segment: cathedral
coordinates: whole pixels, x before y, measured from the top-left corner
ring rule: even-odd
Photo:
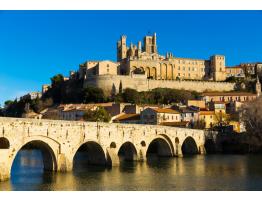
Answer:
[[[123,34],[117,42],[117,62],[111,61],[88,61],[80,65],[80,75],[85,76],[101,75],[105,74],[118,75],[122,75],[145,74],[148,79],[163,80],[204,80],[223,81],[226,79],[225,56],[221,55],[216,55],[212,56],[207,60],[200,59],[182,58],[175,57],[172,53],[168,52],[165,56],[159,54],[157,47],[157,36],[155,32],[153,35],[147,36],[144,37],[143,42],[138,41],[137,45],[131,43],[129,47],[127,44],[127,37]]]
[[[225,56],[221,55],[217,55],[211,56],[209,60],[198,59],[184,58],[180,58],[176,57],[171,53],[167,52],[165,56],[159,54],[157,47],[157,37],[155,32],[152,36],[145,36],[143,42],[143,46],[141,41],[138,42],[137,45],[131,44],[129,48],[127,45],[126,36],[121,36],[119,41],[117,41],[117,60],[120,66],[120,74],[128,75],[133,74],[145,73],[149,79],[165,80],[175,80],[179,79],[192,80],[206,80],[223,81],[226,79]]]

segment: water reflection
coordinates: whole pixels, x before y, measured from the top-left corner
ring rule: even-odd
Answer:
[[[0,183],[0,190],[262,190],[262,156],[256,155],[211,155],[203,156],[197,155],[191,156],[187,156],[183,158],[151,158],[145,163],[138,162],[122,161],[119,167],[107,168],[103,166],[81,166],[81,162],[73,172],[67,173],[60,173],[44,172],[41,152],[37,150],[21,150],[16,158],[12,168],[11,180],[9,181]]]

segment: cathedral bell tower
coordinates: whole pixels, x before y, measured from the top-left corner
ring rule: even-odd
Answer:
[[[260,96],[261,92],[261,84],[259,80],[259,78],[257,75],[257,80],[255,88],[256,88],[256,92],[257,96]]]

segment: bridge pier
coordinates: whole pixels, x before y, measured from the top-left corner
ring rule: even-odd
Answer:
[[[145,162],[147,160],[146,155],[146,151],[148,150],[144,147],[142,147],[139,151],[138,155],[137,156],[137,161],[141,162]]]
[[[112,166],[119,166],[120,162],[118,155],[115,150],[115,148],[107,148],[106,151],[106,157],[107,165]]]
[[[73,161],[70,162],[67,158],[65,154],[61,153],[62,154],[58,154],[57,161],[57,171],[59,172],[63,172],[72,171],[73,167]]]
[[[203,155],[207,153],[206,152],[204,145],[200,145],[199,148],[199,154]]]
[[[183,157],[182,148],[183,147],[179,144],[176,144],[174,156],[179,157]]]
[[[8,149],[6,150],[0,150],[0,182],[3,181],[9,180],[11,172],[11,168],[8,162],[9,161],[8,156]]]

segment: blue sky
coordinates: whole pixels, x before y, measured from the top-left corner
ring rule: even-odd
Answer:
[[[158,49],[161,54],[171,51],[177,57],[199,58],[206,59],[213,54],[222,54],[226,56],[226,64],[230,66],[245,62],[262,61],[262,11],[0,11],[0,104],[9,99],[13,99],[31,91],[40,91],[42,84],[49,83],[52,76],[58,73],[68,75],[69,69],[77,70],[79,64],[87,60],[101,60],[105,59],[116,60],[116,42],[122,33],[127,35],[128,43],[140,40],[149,32],[156,32],[158,39]]]

